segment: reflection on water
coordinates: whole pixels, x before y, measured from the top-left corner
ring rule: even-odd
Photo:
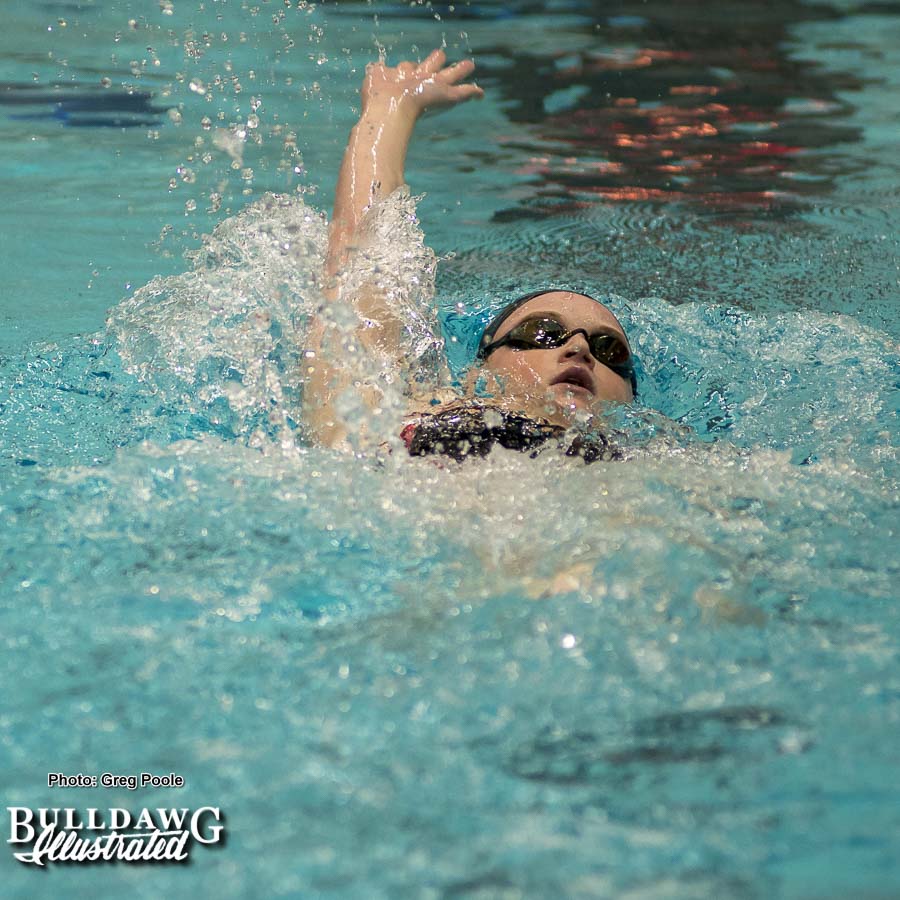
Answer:
[[[46,86],[23,83],[0,83],[0,106],[11,107],[7,114],[12,119],[21,121],[36,120],[56,120],[69,127],[108,127],[119,128],[158,125],[165,110],[154,105],[152,92],[125,90],[120,88],[100,87],[82,84],[57,84]]]
[[[530,125],[531,140],[514,139],[506,145],[531,154],[521,171],[534,177],[533,196],[495,216],[499,219],[559,213],[600,201],[687,201],[721,210],[758,208],[783,212],[809,196],[827,195],[837,177],[854,169],[839,156],[839,144],[860,140],[860,130],[841,121],[852,108],[841,92],[857,90],[863,82],[854,76],[828,71],[816,62],[793,58],[790,29],[798,23],[836,17],[830,8],[794,2],[760,9],[746,3],[704,4],[633,3],[614,4],[581,3],[577,9],[588,18],[574,30],[590,36],[589,45],[576,51],[542,52],[499,45],[480,48],[483,71],[506,99],[511,120]]]
[[[777,746],[777,734],[793,725],[777,710],[761,707],[726,707],[711,710],[674,712],[650,717],[637,721],[629,734],[598,735],[592,732],[546,727],[534,738],[512,749],[504,766],[519,778],[563,785],[567,784],[608,783],[611,778],[626,777],[611,771],[612,767],[649,766],[714,761],[724,757],[738,757],[749,749],[748,734],[763,729],[772,729],[777,733],[768,740]]]

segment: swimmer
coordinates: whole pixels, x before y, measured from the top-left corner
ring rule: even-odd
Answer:
[[[561,440],[573,424],[613,404],[633,401],[636,387],[630,344],[620,323],[608,308],[586,294],[548,288],[532,292],[506,306],[487,326],[480,341],[474,370],[488,381],[491,400],[475,399],[473,378],[468,393],[437,405],[432,397],[411,405],[401,436],[411,455],[440,453],[459,459],[472,455],[483,456],[496,444],[534,454],[546,443]],[[326,270],[330,299],[339,295],[341,274],[361,238],[360,227],[367,210],[405,184],[404,161],[417,119],[426,111],[451,107],[485,95],[481,88],[464,80],[474,72],[474,61],[464,60],[448,66],[444,52],[438,48],[421,63],[402,62],[393,68],[382,63],[368,64],[361,91],[361,115],[350,136],[340,170],[329,236]],[[322,349],[323,324],[313,324],[311,339],[314,359],[306,389],[308,422],[316,441],[329,447],[345,443],[348,429],[335,409],[335,396],[353,382],[352,376],[329,363]],[[357,334],[361,344],[374,353],[399,359],[402,324],[373,288],[352,299],[364,326]],[[586,460],[617,458],[617,451],[601,434],[568,443],[566,452]],[[369,388],[365,398],[374,408],[378,402],[377,390]]]

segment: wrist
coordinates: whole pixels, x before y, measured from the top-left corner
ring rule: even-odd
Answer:
[[[420,113],[414,100],[410,96],[380,95],[364,100],[359,122],[377,124],[389,122],[393,125],[401,125],[412,129]]]
[[[417,114],[404,106],[376,104],[365,107],[352,133],[351,143],[357,153],[371,154],[371,159],[381,174],[389,163],[402,170],[407,150],[413,134]]]

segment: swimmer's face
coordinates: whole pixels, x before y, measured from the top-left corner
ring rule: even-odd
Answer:
[[[573,334],[561,347],[553,348],[515,349],[509,346],[498,347],[487,356],[483,366],[497,376],[503,388],[504,398],[528,414],[556,419],[570,419],[578,411],[597,412],[605,402],[630,402],[633,398],[630,382],[595,358],[583,333]],[[506,319],[493,337],[493,341],[500,340],[523,321],[544,315],[557,319],[567,331],[584,328],[591,335],[598,331],[616,335],[627,345],[627,339],[619,322],[605,306],[586,296],[570,292],[558,291],[538,296],[524,304]]]

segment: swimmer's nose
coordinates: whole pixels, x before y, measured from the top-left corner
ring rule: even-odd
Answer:
[[[563,358],[568,359],[581,358],[592,368],[596,361],[590,351],[586,335],[583,332],[579,331],[572,335],[569,339],[563,346]]]

